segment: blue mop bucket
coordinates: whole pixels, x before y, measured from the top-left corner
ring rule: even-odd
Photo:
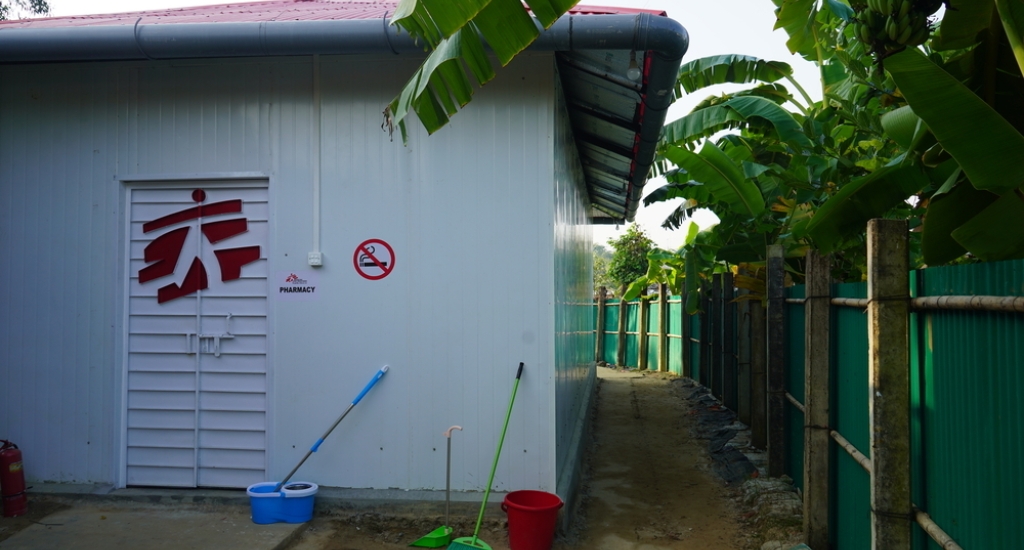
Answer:
[[[248,486],[247,493],[250,499],[252,521],[257,524],[269,524],[281,522],[288,523],[303,523],[309,521],[312,517],[315,495],[318,490],[318,485],[310,482],[291,482],[282,487],[281,491],[274,492],[277,482],[262,482]]]

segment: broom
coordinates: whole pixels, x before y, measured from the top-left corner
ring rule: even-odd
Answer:
[[[496,470],[512,409],[524,364],[520,362],[514,384],[505,419],[504,424],[498,444],[489,478],[485,492],[484,498],[479,511],[478,517],[472,537],[465,537],[456,539],[448,546],[448,550],[473,549],[477,549],[492,550],[490,546],[478,539],[479,532]]]

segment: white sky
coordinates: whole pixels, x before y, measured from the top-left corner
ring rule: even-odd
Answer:
[[[783,30],[774,31],[774,5],[771,0],[580,0],[581,4],[665,10],[669,16],[682,24],[689,34],[690,44],[684,62],[702,57],[724,54],[743,54],[790,63],[794,67],[797,79],[813,98],[820,99],[821,94],[817,71],[812,64],[790,54],[785,46],[786,34]],[[156,9],[228,3],[232,0],[49,0],[53,16],[60,16],[139,11]],[[646,207],[641,205],[635,220],[658,246],[671,250],[678,248],[683,238],[682,231],[668,231],[659,227],[666,217],[677,206],[678,202],[661,203]],[[699,101],[710,95],[716,95],[745,86],[721,86],[700,91],[679,101],[669,110],[669,120],[674,120],[684,115]],[[603,245],[623,232],[626,227],[594,226],[594,242]],[[664,185],[664,179],[654,179],[645,186],[645,194]],[[703,226],[713,222],[714,216],[696,219]]]

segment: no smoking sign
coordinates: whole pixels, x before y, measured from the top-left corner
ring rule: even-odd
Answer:
[[[370,280],[379,280],[389,275],[394,270],[395,256],[394,251],[388,243],[379,239],[369,239],[358,245],[353,256],[353,262],[357,273],[364,278]]]

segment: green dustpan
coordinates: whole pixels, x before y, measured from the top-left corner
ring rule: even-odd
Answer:
[[[450,544],[451,538],[452,528],[447,526],[441,526],[409,545],[413,547],[434,548],[440,548]]]

